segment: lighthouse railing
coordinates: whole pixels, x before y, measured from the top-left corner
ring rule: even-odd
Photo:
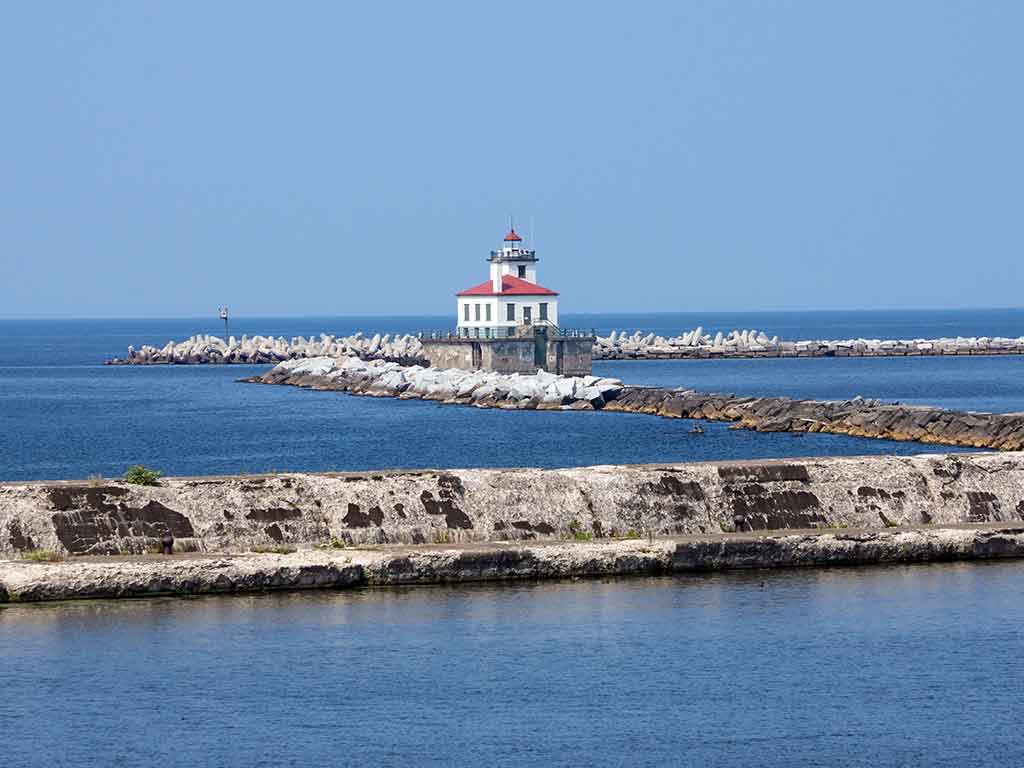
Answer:
[[[442,330],[434,329],[417,332],[419,339],[445,341],[484,340],[512,338],[532,338],[539,332],[544,333],[549,338],[596,338],[596,329],[574,328],[563,328],[547,320],[534,320],[530,326],[462,326]]]

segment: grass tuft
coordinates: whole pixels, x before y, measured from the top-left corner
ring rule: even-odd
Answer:
[[[591,532],[584,530],[582,525],[578,520],[574,519],[568,525],[571,538],[577,541],[589,541],[593,539],[593,535]]]
[[[453,537],[450,531],[442,530],[435,533],[433,544],[448,544],[453,543]]]
[[[65,555],[54,550],[39,549],[23,551],[21,554],[21,559],[37,562],[57,562],[65,560]]]
[[[125,473],[123,478],[125,483],[147,486],[154,486],[158,485],[158,480],[162,476],[162,472],[140,465],[132,465]]]

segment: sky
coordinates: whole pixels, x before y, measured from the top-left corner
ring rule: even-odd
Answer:
[[[454,292],[487,279],[486,256],[499,243],[511,216],[538,254],[538,282],[561,292],[561,313],[794,309],[1021,307],[1022,244],[1024,3],[1014,1],[702,2],[457,3],[67,2],[6,4],[0,47],[0,317],[193,317],[227,304],[238,315],[439,314],[455,311]]]

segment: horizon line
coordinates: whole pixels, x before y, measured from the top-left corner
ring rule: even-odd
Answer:
[[[1003,306],[995,307],[960,306],[956,307],[916,307],[834,308],[699,310],[616,311],[609,312],[589,311],[563,312],[564,316],[585,315],[599,315],[607,317],[689,315],[701,314],[712,315],[811,313],[845,312],[862,313],[887,312],[917,312],[1024,311],[1023,306]],[[0,315],[0,322],[19,321],[99,321],[103,320],[114,321],[202,320],[221,321],[215,312],[208,315],[65,315]],[[427,313],[279,314],[275,313],[265,314],[256,313],[230,316],[236,320],[240,319],[371,318],[438,318],[449,317],[449,312],[439,314]]]

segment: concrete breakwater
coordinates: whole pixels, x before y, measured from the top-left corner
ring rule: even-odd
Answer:
[[[282,384],[363,395],[426,399],[447,403],[513,409],[611,410],[679,418],[734,422],[735,428],[767,432],[815,432],[1013,451],[1024,449],[1024,414],[995,414],[955,411],[932,407],[894,404],[859,398],[841,401],[798,400],[782,397],[751,397],[687,390],[629,386],[615,379],[592,377],[560,377],[540,372],[534,376],[506,375],[482,371],[442,370],[355,359],[318,358],[283,362],[268,372],[245,380],[253,383]]]
[[[701,326],[671,338],[637,331],[632,334],[615,331],[605,337],[597,336],[593,350],[593,359],[694,359],[804,357],[868,357],[1024,354],[1024,337],[948,337],[932,339],[895,340],[865,339],[785,341],[755,329],[712,334],[706,333]]]
[[[0,603],[92,598],[147,597],[161,595],[215,594],[285,590],[473,582],[506,580],[683,573],[734,569],[885,564],[1024,557],[1024,527],[987,525],[909,530],[812,532],[771,535],[727,534],[658,541],[619,541],[427,547],[398,547],[379,549],[314,550],[285,554],[107,558],[51,563],[0,560]]]
[[[895,340],[863,339],[785,341],[755,329],[712,334],[700,327],[676,336],[668,337],[638,331],[631,334],[615,331],[607,336],[597,336],[593,348],[593,360],[700,359],[780,357],[850,357],[1024,354],[1024,338],[984,337]],[[429,365],[421,339],[414,335],[391,334],[366,336],[361,333],[345,336],[322,334],[318,338],[254,336],[230,337],[226,340],[213,335],[197,335],[181,342],[168,341],[161,349],[147,344],[137,349],[129,346],[126,357],[105,361],[110,365],[261,364],[325,356],[388,360],[409,364]]]
[[[360,332],[349,336],[321,334],[319,338],[293,337],[290,341],[282,337],[259,336],[230,336],[227,340],[207,334],[193,336],[182,342],[169,341],[161,348],[145,345],[137,349],[129,345],[127,356],[106,361],[109,365],[261,364],[325,356],[398,361],[407,364],[424,363],[421,340],[413,335],[381,335],[365,336]]]
[[[0,484],[0,556],[13,557],[41,549],[69,556],[142,554],[159,547],[163,536],[171,534],[178,552],[243,553],[263,548],[293,547],[304,548],[399,544],[460,544],[473,542],[559,539],[592,540],[823,528],[884,529],[899,526],[1019,522],[1024,516],[1024,454],[956,454],[907,457],[879,456],[556,469],[476,469],[327,474],[321,473],[162,479],[157,487],[112,481]]]

